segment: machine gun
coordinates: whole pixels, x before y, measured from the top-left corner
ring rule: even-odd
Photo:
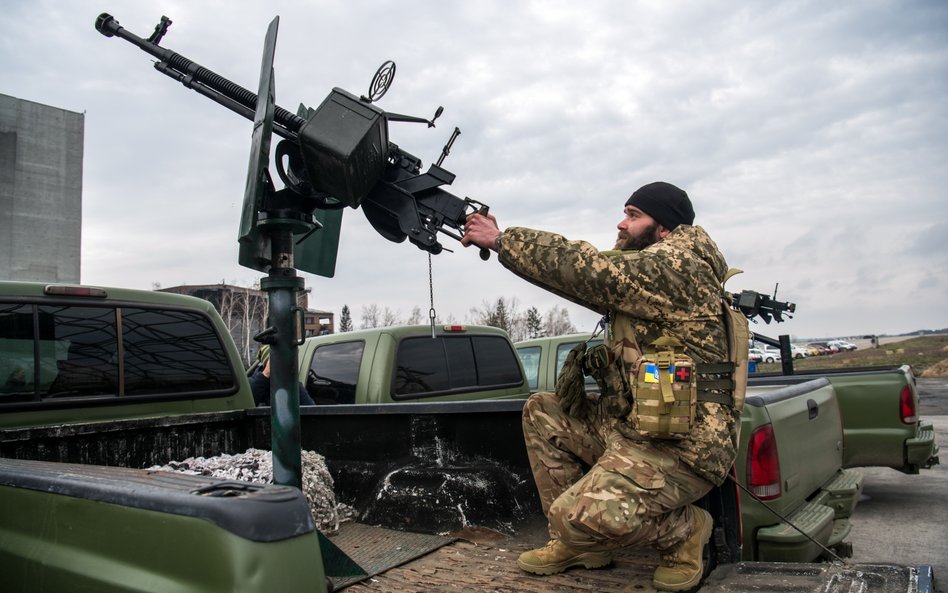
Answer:
[[[773,297],[752,290],[745,290],[740,293],[731,295],[731,306],[735,309],[741,311],[749,320],[759,316],[768,325],[772,319],[779,323],[784,321],[784,313],[791,319],[796,307],[795,303],[776,301],[776,289]]]
[[[753,321],[755,317],[760,317],[768,325],[772,319],[779,323],[785,321],[784,315],[791,319],[796,307],[795,303],[780,301],[776,300],[776,286],[772,297],[755,291],[745,290],[737,294],[729,294],[731,307],[741,312],[749,319]],[[754,341],[764,343],[780,349],[782,371],[784,375],[790,375],[794,373],[790,339],[790,335],[781,335],[776,339],[752,331],[751,336]]]
[[[273,20],[265,49],[260,91],[257,95],[183,56],[158,45],[173,21],[163,15],[150,38],[144,39],[124,29],[113,16],[103,13],[96,19],[95,28],[106,37],[121,37],[156,58],[155,69],[265,129],[260,139],[255,136],[255,153],[251,157],[251,170],[238,239],[243,243],[258,242],[256,257],[241,257],[241,264],[265,271],[270,261],[263,254],[265,246],[255,235],[259,212],[264,212],[266,220],[295,221],[313,231],[321,226],[313,217],[314,211],[361,207],[372,226],[384,237],[397,243],[407,239],[421,249],[436,255],[444,249],[436,235],[441,232],[459,241],[467,215],[476,212],[486,214],[489,208],[480,202],[455,196],[440,187],[451,184],[456,176],[440,166],[460,131],[456,128],[437,163],[421,174],[421,160],[389,141],[388,121],[425,123],[431,128],[444,109],[440,106],[431,120],[383,111],[373,104],[384,96],[394,79],[395,64],[390,61],[383,64],[372,79],[367,96],[357,97],[336,87],[315,110],[302,106],[296,115],[272,103],[272,62],[278,18]],[[274,191],[267,166],[270,131],[282,138],[276,149],[276,169],[288,192]],[[489,250],[481,249],[481,259],[489,258]]]

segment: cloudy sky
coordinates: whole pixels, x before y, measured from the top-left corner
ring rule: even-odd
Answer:
[[[175,22],[161,44],[250,89],[256,89],[266,25],[281,16],[275,63],[277,104],[294,112],[301,102],[315,107],[336,86],[363,95],[378,65],[391,58],[399,66],[393,87],[379,104],[385,110],[429,117],[440,104],[445,108],[437,128],[393,122],[390,139],[428,163],[436,160],[455,125],[462,131],[444,165],[458,176],[450,191],[488,203],[502,225],[541,228],[610,248],[626,197],[640,185],[662,179],[688,190],[700,223],[715,239],[731,266],[746,270],[727,287],[763,291],[797,303],[798,314],[786,324],[754,327],[763,334],[824,337],[948,328],[948,3],[938,0],[845,2],[527,1],[243,1],[195,2],[7,0],[0,30],[0,92],[85,114],[82,282],[143,288],[224,282],[251,285],[262,273],[238,266],[236,240],[252,124],[153,70],[151,57],[123,40],[103,38],[92,26],[99,12],[110,12],[127,30],[146,38],[163,14]],[[312,307],[338,312],[347,303],[357,321],[362,307],[373,304],[408,316],[416,305],[428,316],[428,255],[408,243],[394,244],[376,234],[359,210],[346,210],[335,278],[305,275]],[[597,316],[535,288],[445,237],[446,252],[433,258],[435,308],[440,316],[465,322],[471,310],[502,296],[542,312],[565,304],[576,327],[591,330]]]

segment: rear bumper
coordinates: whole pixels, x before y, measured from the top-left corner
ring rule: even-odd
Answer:
[[[935,440],[935,433],[933,425],[928,421],[921,421],[915,438],[905,440],[905,449],[906,473],[917,473],[921,469],[927,469],[939,463],[939,448]]]
[[[857,470],[843,470],[814,497],[780,523],[759,529],[756,534],[757,560],[780,562],[810,562],[826,554],[822,547],[831,548],[839,546],[852,530],[849,519],[863,489],[863,475]]]
[[[814,503],[807,503],[788,517],[788,521],[783,521],[775,525],[759,529],[756,534],[757,544],[757,559],[761,561],[784,562],[809,562],[820,556],[824,551],[815,541],[827,547],[834,532],[835,513],[831,507]],[[848,530],[842,536],[848,535]]]

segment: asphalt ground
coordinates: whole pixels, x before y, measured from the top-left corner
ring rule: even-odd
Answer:
[[[941,593],[948,593],[948,378],[919,378],[920,418],[933,422],[940,451],[941,463],[916,475],[907,475],[889,468],[860,468],[864,475],[864,488],[862,497],[856,507],[852,520],[852,530],[849,540],[853,545],[853,562],[909,565],[932,565],[935,577],[935,590]]]

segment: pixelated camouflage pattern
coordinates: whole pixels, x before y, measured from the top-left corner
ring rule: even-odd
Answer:
[[[549,519],[550,535],[574,549],[588,551],[609,550],[627,546],[649,546],[664,550],[676,546],[687,538],[694,520],[689,504],[699,499],[711,489],[712,484],[701,478],[681,463],[675,453],[667,448],[654,447],[651,442],[625,438],[617,428],[623,420],[601,414],[596,419],[580,419],[569,416],[562,410],[555,393],[541,392],[531,396],[524,406],[523,419],[525,441],[543,509]]]
[[[726,361],[728,357],[726,333],[721,315],[722,281],[728,269],[724,258],[713,241],[700,226],[680,225],[661,241],[642,250],[600,251],[585,241],[570,241],[557,234],[520,227],[505,228],[499,251],[499,261],[511,271],[533,283],[585,307],[609,316],[610,322],[605,341],[621,360],[604,382],[613,386],[611,391],[603,391],[604,405],[613,409],[613,415],[623,415],[622,394],[616,392],[630,375],[634,376],[641,348],[663,336],[674,337],[684,345],[684,352],[697,363]],[[697,405],[695,427],[689,437],[672,443],[651,441],[654,445],[678,457],[698,475],[715,484],[723,482],[735,456],[740,412],[716,403],[702,402]],[[617,427],[631,439],[642,439],[631,428],[620,423]]]

